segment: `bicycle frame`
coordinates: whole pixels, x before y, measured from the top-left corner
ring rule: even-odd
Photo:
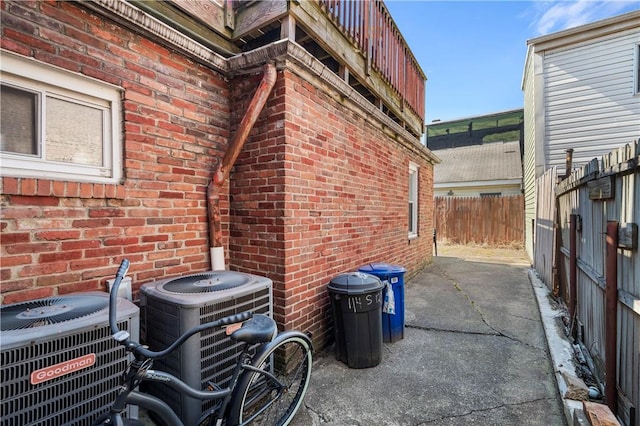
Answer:
[[[214,416],[212,424],[219,425],[223,419],[239,377],[245,368],[255,370],[244,361],[250,345],[245,344],[238,359],[239,360],[234,368],[229,386],[222,389],[207,391],[203,391],[195,389],[176,377],[166,372],[148,368],[144,365],[149,361],[143,361],[137,360],[133,361],[118,395],[111,408],[110,412],[99,418],[94,424],[99,424],[108,419],[115,425],[120,425],[122,421],[121,416],[127,405],[134,405],[156,414],[169,426],[185,426],[181,420],[166,402],[154,396],[135,390],[137,386],[143,382],[153,382],[160,383],[188,396],[202,401],[213,400],[221,400],[221,404],[204,413],[198,423],[203,421],[210,416]],[[272,375],[271,380],[281,385]]]
[[[157,352],[152,351],[138,343],[130,340],[128,332],[119,330],[115,321],[116,298],[118,287],[128,267],[128,260],[124,259],[121,264],[112,287],[110,301],[110,325],[113,338],[126,347],[128,352],[134,354],[134,359],[123,374],[122,384],[109,411],[94,421],[93,426],[104,424],[123,426],[126,422],[122,415],[128,405],[137,406],[157,415],[167,426],[184,426],[183,422],[168,404],[159,398],[136,390],[141,383],[146,382],[161,383],[177,392],[201,401],[221,401],[203,413],[197,423],[201,424],[207,418],[212,425],[220,426],[230,410],[237,409],[232,401],[237,398],[236,394],[244,391],[248,378],[247,373],[255,373],[261,375],[269,384],[269,389],[278,391],[278,397],[262,408],[262,412],[282,395],[288,385],[279,380],[273,373],[260,367],[270,357],[270,353],[290,339],[303,339],[309,349],[312,344],[306,335],[298,331],[286,331],[271,337],[269,341],[252,338],[248,335],[247,340],[243,340],[243,345],[232,373],[230,381],[226,388],[220,388],[213,384],[214,389],[202,391],[192,387],[180,379],[166,372],[151,369],[153,360],[167,355],[175,350],[189,338],[195,334],[214,327],[229,326],[251,319],[254,313],[244,312],[194,327],[182,335],[165,349]],[[251,422],[260,412],[243,421],[243,425]],[[263,331],[271,333],[269,327]],[[275,334],[275,322],[273,328]],[[267,335],[258,339],[264,339]]]
[[[142,378],[142,382],[159,382],[171,388],[176,391],[200,400],[222,400],[222,404],[213,409],[214,412],[208,412],[203,414],[202,422],[207,415],[215,415],[214,420],[217,425],[224,417],[224,412],[232,394],[232,387],[211,391],[200,391],[193,388],[174,376],[165,372],[153,370],[147,370]],[[139,391],[131,390],[123,395],[121,399],[120,394],[113,406],[112,411],[120,408],[123,410],[128,405],[134,405],[147,410],[157,415],[166,422],[169,426],[184,426],[181,420],[175,413],[166,402],[154,396]]]
[[[166,372],[151,369],[145,370],[140,378],[133,376],[121,387],[120,392],[116,398],[109,413],[102,416],[93,424],[99,424],[110,418],[111,424],[118,425],[122,424],[121,414],[125,409],[127,405],[134,405],[147,410],[159,416],[169,426],[184,426],[181,420],[166,402],[154,396],[135,390],[140,382],[153,382],[160,383],[186,395],[202,401],[209,400],[222,400],[221,404],[204,413],[198,422],[202,422],[207,416],[213,416],[213,424],[220,425],[225,416],[226,409],[230,402],[238,380],[243,371],[252,371],[262,375],[277,387],[284,388],[284,386],[273,374],[242,361],[249,348],[246,344],[233,372],[231,381],[229,386],[220,390],[206,391],[196,390],[178,378]],[[292,333],[286,332],[280,334],[274,341],[261,345],[256,354],[256,358],[271,345],[276,345]],[[139,371],[144,369],[143,365],[135,367]]]

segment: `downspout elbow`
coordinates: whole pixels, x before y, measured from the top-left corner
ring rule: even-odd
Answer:
[[[263,77],[242,119],[240,124],[221,161],[213,174],[207,190],[207,197],[209,212],[211,255],[211,262],[213,270],[224,269],[224,254],[222,240],[221,216],[219,203],[220,189],[224,184],[251,131],[264,107],[277,79],[277,72],[274,64],[265,64]]]

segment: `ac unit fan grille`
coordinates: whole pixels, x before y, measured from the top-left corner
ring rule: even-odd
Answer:
[[[108,299],[106,298],[89,295],[70,295],[51,298],[43,299],[15,304],[1,307],[1,321],[0,326],[2,331],[10,331],[43,326],[59,323],[84,317],[98,312],[108,307]]]
[[[250,281],[248,276],[226,272],[215,272],[204,274],[192,275],[174,279],[168,282],[163,285],[163,290],[170,292],[191,294],[198,293],[207,293],[232,289],[245,285]]]
[[[189,385],[206,389],[209,381],[224,386],[228,384],[242,345],[233,341],[226,335],[223,329],[213,329],[201,333],[198,346],[200,353],[200,383],[194,382]],[[166,347],[185,331],[180,324],[181,309],[174,303],[169,303],[150,297],[144,309],[145,324],[153,324],[153,327],[146,326],[147,343],[153,350]],[[199,325],[227,316],[247,311],[270,315],[271,311],[271,289],[270,285],[232,299],[209,303],[199,308]],[[192,368],[191,364],[185,362],[187,348],[183,345],[182,349],[154,363],[155,368],[168,372],[179,377],[183,377],[185,368]],[[184,396],[165,386],[149,386],[148,391],[163,400],[168,401],[173,410],[185,421],[185,416],[193,414],[183,412],[185,407]],[[201,413],[215,406],[215,401],[202,401]]]
[[[129,361],[124,349],[112,339],[109,327],[105,326],[52,340],[0,352],[2,362],[0,396],[2,400],[2,426],[25,426],[29,425],[50,426],[72,425],[77,426],[88,425],[106,410],[116,395],[121,373],[126,367]],[[96,356],[95,364],[88,368],[35,385],[31,384],[29,379],[31,372],[82,356],[94,352]],[[120,329],[130,331],[130,322],[124,321],[118,324]]]

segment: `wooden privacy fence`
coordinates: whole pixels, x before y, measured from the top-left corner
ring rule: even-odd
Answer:
[[[555,167],[549,169],[541,176],[537,179],[535,187],[536,207],[536,216],[534,232],[534,267],[542,280],[550,286],[554,281],[554,276],[556,260],[555,257],[555,222],[556,206],[555,188],[557,177],[557,172]]]
[[[540,238],[542,225],[536,227],[534,266],[541,276],[548,275],[541,257],[543,253],[555,253],[553,276],[545,279],[547,285],[566,302],[572,321],[572,336],[593,360],[596,379],[604,389],[607,406],[627,425],[640,426],[638,410],[640,406],[640,256],[638,252],[638,223],[640,219],[640,150],[637,142],[613,152],[577,170],[555,187],[556,203],[548,203],[548,193],[537,192],[537,203],[545,203],[545,209],[539,209],[541,223],[546,225],[548,218],[555,218],[556,238]],[[545,176],[541,176],[535,185],[545,185]]]
[[[437,239],[459,244],[480,244],[492,246],[507,246],[522,245],[524,241],[524,203],[522,194],[512,196],[488,197],[435,197],[434,218]]]

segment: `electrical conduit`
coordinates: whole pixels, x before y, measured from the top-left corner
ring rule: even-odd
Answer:
[[[225,270],[225,259],[222,235],[220,204],[220,190],[229,176],[232,167],[241,151],[246,140],[258,117],[263,109],[276,81],[277,75],[274,64],[265,64],[263,77],[245,113],[239,126],[222,159],[219,163],[208,186],[207,194],[209,222],[211,264],[212,270]]]

